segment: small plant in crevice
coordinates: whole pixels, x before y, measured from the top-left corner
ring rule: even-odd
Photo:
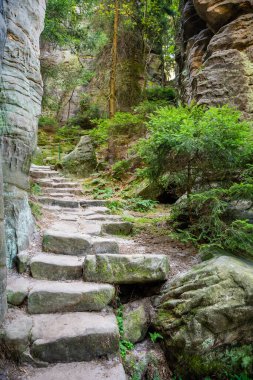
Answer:
[[[149,334],[150,340],[151,338],[152,343],[156,343],[158,340],[162,340],[164,339],[162,335],[160,333],[156,332],[150,332]]]
[[[29,201],[29,203],[31,210],[32,214],[36,220],[37,221],[39,221],[41,219],[42,215],[42,208],[38,203],[33,201]]]
[[[41,187],[40,185],[36,183],[32,183],[31,186],[30,191],[32,195],[37,196],[41,195],[42,191]]]
[[[120,305],[117,310],[116,317],[118,325],[120,336],[120,341],[119,346],[120,350],[120,354],[122,358],[123,359],[127,358],[126,357],[127,352],[133,350],[134,346],[130,341],[124,339],[124,328],[123,309],[123,305]]]

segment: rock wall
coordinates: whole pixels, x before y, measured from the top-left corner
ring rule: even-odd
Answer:
[[[7,38],[4,51],[2,67],[2,87],[0,100],[2,123],[1,128],[0,145],[2,149],[3,165],[5,216],[7,255],[7,262],[10,267],[16,255],[19,251],[27,248],[33,227],[33,220],[28,203],[27,190],[29,186],[28,176],[32,154],[36,147],[37,124],[41,109],[42,87],[39,59],[39,37],[44,25],[45,0],[3,0],[3,6],[7,29]]]
[[[180,48],[177,55],[178,71],[178,82],[182,100],[188,103],[195,99],[199,104],[215,105],[226,104],[236,105],[247,117],[253,117],[253,4],[253,0],[183,0],[181,4],[182,12],[182,17],[179,35],[179,42]]]
[[[6,295],[5,291],[6,287],[6,247],[5,243],[4,220],[4,212],[3,189],[3,185],[2,162],[2,153],[0,148],[0,325],[3,320],[6,310]],[[1,72],[3,53],[5,43],[6,39],[6,27],[5,22],[3,16],[3,2],[4,1],[0,0],[0,84],[1,82]],[[0,118],[0,125],[2,125]]]

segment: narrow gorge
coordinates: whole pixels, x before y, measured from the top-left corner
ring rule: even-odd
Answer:
[[[253,0],[248,0],[0,0],[0,355],[0,380],[253,380],[253,57]]]

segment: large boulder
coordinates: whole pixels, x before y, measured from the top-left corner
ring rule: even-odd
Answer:
[[[233,356],[242,357],[245,349],[251,350],[253,339],[253,265],[235,258],[222,256],[196,266],[188,273],[182,277],[166,285],[161,296],[156,301],[157,310],[154,320],[154,324],[158,331],[163,335],[166,351],[172,362],[176,365],[180,375],[185,379],[187,374],[195,379],[202,379],[206,376],[223,373],[222,371],[238,370],[233,362]],[[237,363],[239,367],[241,363]]]
[[[228,104],[238,107],[248,118],[253,116],[252,98],[253,92],[251,83],[253,75],[253,55],[252,51],[253,35],[253,3],[249,0],[185,0],[182,15],[181,29],[179,35],[179,40],[181,44],[177,58],[179,73],[178,80],[182,99],[189,103],[195,99],[198,104],[213,105]]]
[[[95,150],[91,140],[89,136],[82,136],[78,144],[74,150],[66,156],[64,158],[62,163],[64,170],[74,174],[83,178],[88,176],[93,173],[97,165],[96,155],[95,154]]]

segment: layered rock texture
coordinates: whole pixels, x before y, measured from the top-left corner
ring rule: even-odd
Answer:
[[[5,218],[8,266],[11,266],[17,253],[29,245],[29,237],[33,228],[33,223],[26,192],[28,185],[28,174],[30,166],[31,157],[36,146],[37,120],[41,110],[42,85],[39,60],[39,37],[43,28],[45,8],[45,0],[24,0],[21,5],[18,0],[4,0],[3,5],[7,28],[7,38],[3,55],[2,72],[1,111],[2,123],[0,137],[0,145],[2,149],[3,165],[5,212]]]
[[[235,105],[248,117],[253,117],[253,3],[249,0],[183,0],[182,5],[182,20],[179,38],[180,48],[177,57],[179,86],[181,90],[181,97],[184,101],[189,103],[194,99],[200,104],[214,105],[227,104]]]
[[[2,161],[2,152],[0,146],[0,325],[4,317],[6,309],[6,297],[5,293],[6,283],[6,266],[5,262],[6,258],[5,259],[6,253],[5,237],[4,226],[4,212],[3,189],[3,184]],[[5,22],[3,16],[3,4],[2,0],[0,0],[0,73],[1,75],[2,60],[3,56],[3,52],[6,39],[6,27]],[[0,117],[0,122],[2,125],[2,121]],[[1,83],[1,76],[0,78],[0,85]]]
[[[196,266],[181,278],[167,285],[164,289],[163,295],[157,300],[157,312],[155,320],[156,328],[162,333],[167,351],[173,362],[186,367],[188,372],[192,370],[197,378],[204,378],[197,376],[199,370],[202,376],[207,375],[204,364],[205,360],[209,361],[208,366],[211,374],[216,373],[212,365],[215,365],[215,355],[222,351],[224,363],[219,357],[220,365],[216,372],[222,369],[222,365],[229,361],[229,354],[225,357],[229,349],[237,346],[241,349],[245,345],[253,344],[253,330],[252,326],[253,314],[253,265],[232,257],[222,256]]]

